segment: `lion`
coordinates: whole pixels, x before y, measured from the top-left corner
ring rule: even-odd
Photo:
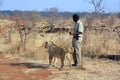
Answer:
[[[71,58],[70,60],[71,56],[70,58],[70,52],[65,48],[60,47],[55,44],[52,42],[45,42],[45,48],[49,49],[48,50],[49,56],[49,67],[50,67],[54,66],[54,68],[57,61],[57,59],[58,57],[61,61],[61,67],[59,69],[61,70],[63,68],[64,64],[64,61],[66,57],[69,63],[69,67],[71,68]],[[54,60],[53,65],[52,62],[53,58]]]

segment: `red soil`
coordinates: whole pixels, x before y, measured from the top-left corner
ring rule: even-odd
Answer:
[[[16,63],[21,60],[17,58],[13,59],[11,59],[4,57],[4,55],[0,53],[0,80],[49,80],[49,75],[50,77],[51,73],[49,70],[45,69],[39,69],[39,70],[27,73],[25,73],[26,70],[30,69],[32,69],[26,66],[14,65]]]

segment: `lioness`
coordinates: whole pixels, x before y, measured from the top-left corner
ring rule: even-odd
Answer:
[[[59,47],[52,42],[45,42],[45,48],[48,48],[49,58],[49,67],[54,66],[55,66],[56,61],[57,63],[57,58],[60,58],[61,60],[61,65],[60,69],[62,69],[64,65],[64,63],[65,57],[66,57],[69,63],[69,67],[71,68],[70,54],[71,53],[67,52],[69,51],[64,48]],[[54,59],[53,66],[52,63],[51,65],[52,61],[53,57]]]

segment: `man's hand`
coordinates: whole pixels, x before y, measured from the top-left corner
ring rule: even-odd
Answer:
[[[81,32],[79,32],[79,34],[84,34]]]
[[[75,36],[79,34],[74,34],[71,32],[69,32],[69,34]]]
[[[73,35],[71,34],[73,33],[69,32],[70,35]]]

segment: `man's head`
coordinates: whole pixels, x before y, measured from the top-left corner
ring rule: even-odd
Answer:
[[[74,14],[73,17],[73,21],[76,22],[79,20],[79,15],[78,14]]]

